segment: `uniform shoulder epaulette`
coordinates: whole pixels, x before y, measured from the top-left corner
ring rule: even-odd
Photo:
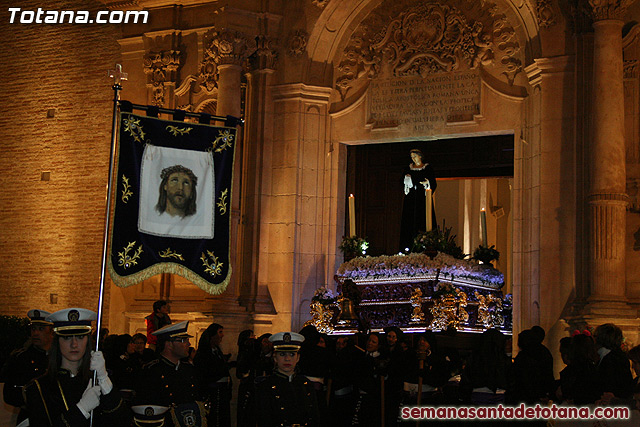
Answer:
[[[147,369],[159,363],[159,359],[154,359],[144,364],[142,369]]]
[[[259,376],[254,379],[254,384],[257,385],[262,383],[268,379],[268,376]]]
[[[28,347],[22,347],[15,349],[10,353],[10,357],[16,357],[26,352],[27,348]]]

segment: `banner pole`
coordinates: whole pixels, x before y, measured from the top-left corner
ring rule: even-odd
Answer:
[[[122,65],[116,64],[116,70],[109,70],[109,77],[113,77],[114,81],[112,88],[114,92],[111,137],[111,142],[109,168],[106,192],[105,223],[104,228],[102,254],[99,295],[96,328],[96,334],[95,351],[99,351],[99,347],[103,310],[103,305],[107,258],[110,223],[111,198],[113,183],[113,175],[117,138],[116,134],[118,122],[118,109],[119,93],[122,88],[121,81],[127,80],[127,73],[122,73]],[[97,375],[94,371],[93,380],[93,384],[96,384]],[[93,410],[91,414],[90,426],[93,426]]]

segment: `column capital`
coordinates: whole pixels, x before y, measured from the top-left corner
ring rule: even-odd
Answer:
[[[628,6],[632,4],[635,0],[588,0],[588,5],[587,9],[594,21],[595,22],[607,20],[617,20],[622,21],[627,11]]]
[[[250,44],[245,35],[241,32],[224,29],[219,31],[214,31],[208,34],[205,38],[205,58],[213,60],[217,65],[230,64],[241,65],[251,52]]]
[[[277,64],[278,56],[276,49],[277,41],[271,37],[266,35],[258,35],[256,38],[256,51],[249,57],[251,70],[275,70]]]

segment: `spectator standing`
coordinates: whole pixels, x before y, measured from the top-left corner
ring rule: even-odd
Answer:
[[[147,329],[147,342],[150,348],[155,351],[157,343],[157,338],[154,332],[172,323],[169,316],[170,310],[170,306],[168,302],[164,300],[159,300],[153,303],[153,313],[146,317],[145,321]]]
[[[597,351],[599,358],[597,369],[597,376],[601,394],[610,393],[615,397],[625,399],[631,397],[633,386],[633,381],[629,364],[629,359],[622,350],[623,335],[621,329],[617,326],[611,323],[607,323],[597,327],[595,331],[595,336]]]
[[[227,360],[220,347],[224,336],[223,326],[213,322],[202,334],[194,360],[194,365],[200,378],[202,395],[206,397],[210,404],[210,412],[207,418],[208,427],[230,427],[230,421],[231,382]]]

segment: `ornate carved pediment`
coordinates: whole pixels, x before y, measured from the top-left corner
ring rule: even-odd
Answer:
[[[276,41],[269,37],[264,35],[260,35],[256,37],[256,50],[249,59],[251,69],[258,70],[270,69],[272,70],[276,68],[278,56],[275,47]]]
[[[381,75],[390,76],[424,76],[437,73],[473,69],[481,66],[495,68],[512,84],[515,77],[522,69],[519,53],[520,47],[515,35],[515,30],[496,6],[486,2],[471,2],[460,0],[441,4],[436,2],[418,3],[413,7],[405,8],[396,15],[388,15],[382,11],[393,10],[385,1],[355,29],[337,65],[336,86],[344,98],[356,79],[363,78],[373,78]]]
[[[588,0],[591,15],[594,21],[609,20],[623,20],[626,12],[629,5],[636,0]]]
[[[247,38],[241,33],[236,31],[226,30],[213,30],[205,35],[204,41],[205,45],[203,56],[203,60],[200,65],[199,75],[200,85],[210,94],[217,86],[218,65],[229,64],[242,65],[247,57],[252,53]]]
[[[308,36],[306,32],[302,30],[296,30],[291,37],[289,41],[288,53],[292,56],[296,57],[302,55],[306,48],[307,44]]]
[[[181,52],[177,50],[166,50],[168,51],[151,52],[145,55],[143,62],[144,67],[144,71],[147,76],[147,82],[153,89],[153,97],[152,101],[154,105],[161,106],[164,104],[165,89],[165,83],[170,82],[175,83],[177,78],[177,72],[180,67],[181,57]]]
[[[640,179],[628,178],[626,184],[626,190],[629,200],[628,211],[640,213]]]
[[[638,60],[633,59],[635,60],[624,60],[623,67],[623,72],[624,78],[637,78],[638,76]]]
[[[538,20],[538,24],[542,27],[549,27],[556,24],[555,14],[552,5],[552,0],[538,0],[536,6],[536,11]]]

